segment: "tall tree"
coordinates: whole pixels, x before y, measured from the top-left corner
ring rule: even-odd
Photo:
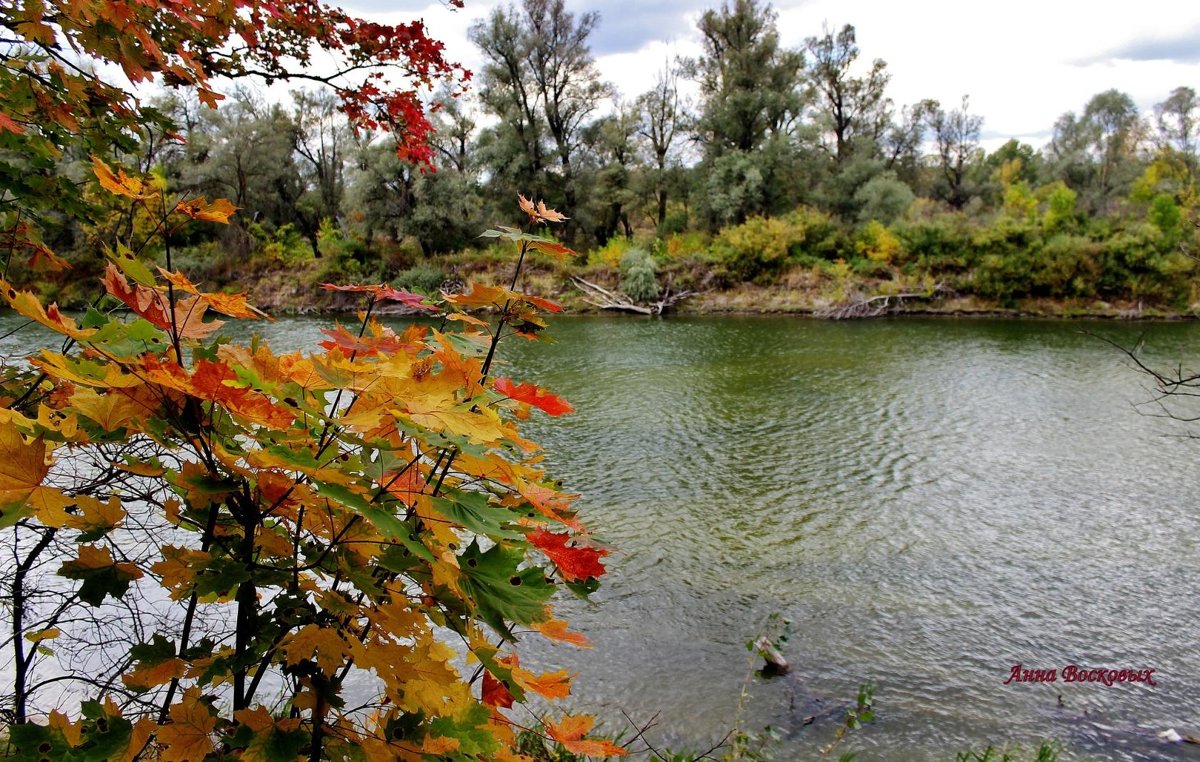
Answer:
[[[780,46],[775,13],[769,5],[760,5],[754,0],[735,0],[734,4],[707,11],[699,21],[704,55],[684,62],[688,75],[699,82],[703,102],[695,133],[704,150],[701,173],[708,181],[699,189],[698,202],[710,227],[744,221],[749,215],[768,213],[789,204],[787,185],[783,180],[794,152],[789,140],[807,100],[800,79],[804,59],[800,52]]]
[[[487,19],[472,26],[469,34],[488,59],[483,71],[482,101],[502,122],[494,131],[493,150],[513,156],[513,150],[503,151],[505,141],[527,158],[525,162],[515,156],[510,159],[513,175],[526,177],[545,196],[550,189],[542,176],[551,155],[556,159],[561,199],[567,208],[576,209],[580,198],[578,156],[581,146],[582,130],[588,118],[612,90],[600,80],[587,41],[600,19],[595,11],[578,17],[566,9],[564,0],[523,0],[521,7],[497,8]],[[577,232],[578,220],[570,221],[563,234],[570,241]]]
[[[968,185],[969,170],[984,156],[979,141],[983,118],[969,113],[968,97],[964,95],[958,108],[947,111],[934,101],[929,107],[928,117],[937,152],[935,160],[939,169],[939,181],[935,187],[938,195],[954,209],[963,209],[971,195]]]
[[[666,220],[668,195],[668,168],[677,141],[686,127],[685,108],[680,99],[677,69],[667,66],[658,72],[654,88],[638,96],[634,104],[637,134],[641,137],[649,157],[653,179],[657,225],[661,227]]]
[[[335,220],[340,219],[346,182],[346,164],[352,144],[352,135],[348,124],[338,111],[336,98],[329,92],[297,90],[292,93],[294,129],[292,133],[293,148],[305,169],[305,177],[315,200],[313,205],[316,218]]]
[[[1085,107],[1083,118],[1091,138],[1099,169],[1098,176],[1099,189],[1104,196],[1110,194],[1119,184],[1130,179],[1122,171],[1130,162],[1137,147],[1140,126],[1137,109],[1129,95],[1111,88],[1094,96]]]
[[[855,28],[847,23],[836,35],[827,29],[821,37],[809,37],[806,42],[808,78],[818,94],[816,109],[817,118],[828,136],[826,147],[838,164],[845,162],[854,151],[863,149],[874,152],[889,123],[890,102],[885,93],[890,77],[883,60],[876,59],[864,77],[853,76],[852,71],[860,53],[856,40]]]
[[[1176,87],[1166,99],[1155,106],[1155,122],[1159,144],[1173,149],[1182,155],[1190,171],[1194,172],[1197,157],[1198,139],[1200,131],[1200,101],[1195,90],[1189,87]]]

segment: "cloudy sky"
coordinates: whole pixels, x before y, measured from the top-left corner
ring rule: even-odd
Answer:
[[[969,95],[971,112],[984,116],[983,138],[990,148],[1013,136],[1039,147],[1047,141],[1054,120],[1065,111],[1079,111],[1093,94],[1113,87],[1130,94],[1142,113],[1148,113],[1175,88],[1184,84],[1200,91],[1200,0],[1011,0],[1001,3],[972,0],[780,0],[774,4],[781,40],[789,47],[801,47],[805,38],[849,23],[855,26],[862,62],[882,57],[892,74],[889,95],[898,106],[929,97],[955,106],[964,94]],[[602,75],[628,99],[649,88],[657,71],[676,56],[700,53],[696,22],[705,9],[718,6],[721,0],[567,0],[567,7],[576,13],[599,11],[601,19],[591,47]],[[446,43],[450,57],[470,68],[479,68],[480,56],[467,37],[467,27],[499,6],[498,0],[467,0],[464,10],[452,10],[435,0],[343,0],[344,7],[379,21],[395,23],[423,18],[432,35]]]

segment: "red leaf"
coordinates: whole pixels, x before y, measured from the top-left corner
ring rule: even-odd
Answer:
[[[573,407],[565,400],[530,383],[515,385],[510,379],[501,377],[494,382],[493,387],[496,391],[514,400],[525,403],[538,408],[552,416],[557,416],[575,411]]]
[[[568,533],[557,534],[540,527],[527,535],[527,539],[555,563],[567,581],[583,580],[602,576],[607,571],[600,561],[609,551],[590,547],[567,546],[571,537]]]
[[[324,283],[320,286],[325,290],[334,291],[368,293],[376,300],[398,301],[413,309],[425,310],[438,313],[439,307],[423,303],[424,297],[420,295],[390,287],[385,284],[367,285],[337,285],[329,283]]]
[[[513,706],[514,698],[504,683],[493,676],[490,672],[485,670],[483,674],[481,700],[486,705],[498,708],[509,708]]]

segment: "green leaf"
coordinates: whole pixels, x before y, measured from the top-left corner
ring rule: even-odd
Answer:
[[[340,503],[361,516],[387,537],[400,543],[415,555],[429,562],[435,560],[432,552],[419,540],[412,525],[392,512],[381,506],[370,502],[363,496],[356,493],[343,486],[314,481],[315,485],[322,496]]]
[[[540,567],[519,568],[525,557],[521,550],[496,544],[485,552],[480,549],[477,541],[472,541],[459,558],[459,565],[466,578],[460,582],[465,594],[476,601],[481,617],[500,634],[507,633],[506,620],[522,624],[528,624],[545,619],[545,607],[555,589]]]
[[[153,273],[144,263],[137,259],[136,255],[125,245],[118,242],[116,250],[105,248],[105,256],[117,266],[125,275],[143,286],[150,287],[154,286],[156,281]]]
[[[520,539],[524,538],[524,533],[511,528],[518,514],[513,513],[510,509],[491,503],[487,493],[477,492],[456,492],[445,497],[432,498],[432,507],[447,518],[478,534],[485,535],[493,538]]]

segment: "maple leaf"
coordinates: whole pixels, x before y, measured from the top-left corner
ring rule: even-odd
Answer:
[[[527,539],[555,563],[567,581],[583,580],[601,576],[607,571],[604,567],[599,560],[608,554],[608,550],[577,546],[570,546],[566,543],[572,539],[568,533],[554,533],[540,527],[527,535]]]
[[[291,635],[280,648],[286,653],[286,663],[292,665],[306,659],[314,660],[326,675],[332,675],[345,659],[351,649],[335,628],[323,627],[313,624],[308,624]]]
[[[24,127],[2,112],[0,112],[0,132],[10,132],[16,134],[23,134],[25,131]]]
[[[574,512],[570,503],[580,495],[571,493],[562,493],[552,488],[530,482],[518,481],[517,488],[520,495],[524,498],[537,510],[547,517],[560,522],[576,531],[581,531],[585,528],[582,523],[574,518]]]
[[[474,308],[495,307],[499,309],[503,308],[512,301],[520,298],[518,294],[505,288],[494,286],[489,286],[473,282],[470,286],[470,290],[464,293],[445,295],[446,301],[463,308]]]
[[[131,286],[119,269],[110,262],[102,282],[107,292],[128,306],[131,310],[159,328],[171,332],[178,330],[179,338],[205,339],[225,323],[219,321],[204,322],[203,317],[208,307],[198,295],[176,301],[173,311],[167,294],[135,283]]]
[[[493,385],[494,389],[509,398],[538,408],[552,416],[557,416],[572,412],[574,408],[562,398],[544,390],[531,383],[523,383],[515,386],[509,378],[500,377],[496,379]]]
[[[566,642],[584,648],[592,648],[585,636],[580,633],[569,631],[567,621],[552,618],[546,621],[534,623],[531,626],[546,638],[562,642]]]
[[[561,262],[566,261],[573,256],[577,256],[577,252],[564,245],[555,242],[538,240],[529,241],[529,247],[551,255]]]
[[[226,199],[216,199],[210,203],[201,195],[200,197],[179,202],[176,209],[180,212],[196,220],[227,224],[230,216],[236,212],[238,208]]]
[[[143,419],[149,411],[144,404],[124,395],[111,391],[102,395],[90,387],[78,387],[70,399],[71,409],[76,413],[94,421],[106,432],[116,432],[131,422]]]
[[[110,496],[107,502],[103,502],[89,495],[81,494],[75,496],[74,501],[80,513],[69,516],[65,525],[83,532],[82,540],[95,539],[107,533],[118,525],[127,516],[118,496]]]
[[[497,708],[511,708],[514,703],[514,697],[505,684],[499,679],[493,676],[490,671],[485,670],[483,673],[481,691],[481,700],[484,704]]]
[[[595,719],[586,715],[567,716],[558,723],[544,722],[550,737],[561,744],[569,751],[576,754],[601,757],[626,755],[626,750],[606,740],[585,739],[584,736],[593,728]]]
[[[148,198],[143,193],[143,183],[140,179],[130,177],[120,168],[115,175],[109,166],[93,154],[91,158],[93,170],[102,187],[114,194],[136,199]]]
[[[40,299],[29,291],[18,291],[5,280],[0,280],[0,292],[8,303],[16,312],[53,330],[77,340],[85,340],[95,333],[96,329],[80,329],[74,320],[63,315],[55,303],[43,309]]]
[[[140,665],[133,670],[120,677],[126,686],[135,691],[142,692],[184,676],[186,669],[185,663],[180,658],[170,658],[156,663],[145,665]]]
[[[22,504],[41,483],[49,471],[49,465],[46,460],[46,445],[40,438],[28,440],[17,430],[12,421],[0,423],[0,508],[6,509],[10,506]]]
[[[546,222],[561,222],[567,219],[564,215],[554,210],[547,207],[544,202],[539,200],[536,204],[522,195],[518,194],[518,202],[519,208],[529,216],[531,223]]]
[[[180,702],[172,705],[169,711],[171,722],[159,728],[156,735],[159,743],[166,747],[157,758],[162,762],[199,762],[215,749],[211,735],[216,727],[217,719],[208,703],[202,700],[199,688],[191,687],[185,691]]]
[[[374,300],[381,301],[397,301],[412,309],[438,312],[439,308],[433,305],[425,304],[423,296],[409,292],[396,289],[385,284],[371,285],[348,285],[342,286],[324,282],[321,286],[324,290],[335,291],[369,293]]]
[[[119,563],[115,562],[108,548],[103,548],[92,545],[81,545],[78,549],[78,558],[64,562],[58,571],[59,576],[83,581],[78,593],[81,599],[94,606],[100,606],[106,595],[118,599],[125,594],[131,581],[139,579],[144,575],[139,569],[131,564],[123,562]]]
[[[552,699],[565,698],[570,694],[570,674],[565,670],[560,670],[537,675],[521,667],[516,653],[512,653],[495,661],[501,666],[509,669],[513,679],[522,689],[534,692],[546,698]]]

